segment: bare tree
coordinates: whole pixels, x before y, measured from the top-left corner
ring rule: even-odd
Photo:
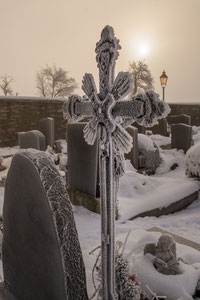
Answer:
[[[47,65],[43,68],[36,75],[36,87],[40,96],[45,97],[64,97],[73,93],[73,92],[77,87],[77,85],[74,78],[68,77],[68,72],[62,69],[63,68],[58,68],[54,65],[51,67]]]
[[[3,92],[3,93],[5,96],[8,95],[12,95],[13,91],[11,85],[12,81],[13,83],[13,78],[9,75],[6,74],[0,77],[0,87]]]
[[[134,86],[133,88],[132,95],[135,95],[139,87],[145,90],[154,89],[154,85],[153,87],[154,81],[148,66],[144,61],[145,60],[140,60],[138,61],[134,61],[131,63],[129,63],[130,67],[129,68],[129,72],[132,74],[133,78]]]

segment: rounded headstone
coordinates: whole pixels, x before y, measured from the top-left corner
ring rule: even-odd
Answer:
[[[14,157],[8,174],[6,183],[3,213],[4,232],[2,250],[4,278],[5,284],[5,299],[12,299],[10,295],[18,300],[65,300],[78,299],[83,300],[88,299],[86,289],[85,270],[70,201],[65,189],[61,178],[51,159],[45,153],[35,150],[19,151]]]

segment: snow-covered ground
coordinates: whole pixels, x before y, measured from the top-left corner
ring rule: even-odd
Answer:
[[[189,207],[181,211],[167,216],[138,218],[129,222],[128,218],[140,212],[144,209],[149,210],[160,205],[162,206],[184,197],[191,192],[199,189],[199,182],[189,179],[185,175],[185,156],[182,151],[170,150],[160,150],[163,161],[161,165],[154,176],[146,176],[137,173],[131,165],[129,161],[126,161],[126,172],[120,182],[119,199],[119,208],[120,218],[116,222],[116,240],[124,241],[128,232],[131,231],[126,248],[125,254],[132,253],[129,257],[130,265],[130,273],[137,273],[137,278],[142,281],[147,282],[152,289],[167,295],[169,299],[177,300],[179,298],[183,300],[188,299],[193,299],[191,296],[194,291],[197,281],[200,277],[200,252],[189,247],[181,245],[177,245],[177,255],[189,264],[196,264],[195,267],[184,264],[182,266],[185,270],[184,274],[178,275],[162,275],[154,269],[149,258],[143,256],[143,248],[145,243],[150,242],[156,242],[160,234],[145,231],[153,227],[159,227],[171,232],[182,236],[195,242],[200,243],[200,199],[191,204]],[[97,253],[89,254],[96,246],[100,245],[101,228],[99,215],[91,212],[82,207],[73,206],[74,214],[86,268],[88,290],[90,297],[94,291],[91,275]],[[0,188],[0,214],[2,211],[3,200],[4,194],[4,188]],[[176,162],[178,166],[175,170],[171,171],[170,166]],[[195,143],[200,142],[200,135],[195,137]],[[156,138],[162,145],[161,137],[153,137],[155,142]],[[163,143],[167,144],[170,141],[165,139]],[[200,134],[196,131],[196,135]],[[1,149],[1,153],[5,150]]]

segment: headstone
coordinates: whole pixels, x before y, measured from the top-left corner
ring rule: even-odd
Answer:
[[[44,151],[46,150],[45,141],[45,136],[38,130],[30,130],[32,131],[22,132],[18,132],[18,138],[20,149],[24,149],[31,148]]]
[[[191,116],[185,114],[182,114],[178,115],[170,115],[168,118],[170,124],[174,124],[183,123],[189,125],[191,125]]]
[[[163,119],[158,120],[158,124],[153,126],[154,127],[148,128],[153,131],[151,132],[154,134],[159,134],[163,136],[168,136],[168,126],[167,121],[165,118]]]
[[[68,165],[67,184],[69,189],[75,190],[95,197],[99,196],[98,179],[98,146],[96,141],[93,145],[88,145],[85,140],[83,136],[83,129],[87,123],[71,123],[67,125],[67,141]]]
[[[4,230],[2,252],[3,267],[5,287],[5,300],[64,300],[62,299],[70,300],[75,299],[83,300],[88,299],[86,288],[85,273],[85,269],[75,224],[71,204],[67,193],[60,176],[55,166],[49,157],[43,152],[32,149],[18,152],[14,157],[7,177],[3,213],[3,220]]]
[[[179,149],[183,149],[185,153],[191,146],[192,128],[192,126],[185,124],[181,124],[181,123],[179,124],[172,124],[171,127],[171,147],[172,149],[175,148],[179,150]]]
[[[55,135],[55,130],[54,119],[49,117],[48,118],[42,119],[40,121],[40,131],[44,134],[46,142],[46,148],[48,145],[52,147],[54,145]]]
[[[161,162],[161,160],[159,150],[157,146],[151,139],[151,138],[143,134],[138,134],[138,146],[139,164],[139,168],[143,168],[149,171],[155,172],[155,171]]]
[[[138,130],[137,128],[133,126],[130,126],[126,128],[127,132],[129,133],[133,140],[133,146],[130,152],[126,154],[125,155],[125,159],[129,159],[134,167],[134,168],[138,169]]]
[[[140,125],[136,122],[135,122],[131,125],[137,128],[138,129],[138,133],[145,134],[145,127],[142,125]]]

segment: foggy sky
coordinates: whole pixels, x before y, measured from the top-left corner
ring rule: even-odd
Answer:
[[[75,93],[84,94],[81,90],[81,81],[85,72],[93,74],[98,82],[98,71],[96,65],[94,49],[97,41],[99,41],[101,31],[105,25],[111,25],[114,29],[116,37],[120,40],[122,48],[116,64],[116,72],[128,70],[130,61],[134,59],[145,59],[152,73],[155,83],[155,90],[163,97],[159,78],[164,69],[169,77],[166,89],[166,101],[200,101],[200,8],[200,0],[94,0],[0,0],[0,76],[6,73],[14,77],[13,90],[23,96],[37,96],[35,85],[35,74],[42,66],[54,64],[68,71],[70,76],[74,77],[80,87]],[[140,56],[137,50],[140,43],[146,43],[151,50],[147,56]]]

